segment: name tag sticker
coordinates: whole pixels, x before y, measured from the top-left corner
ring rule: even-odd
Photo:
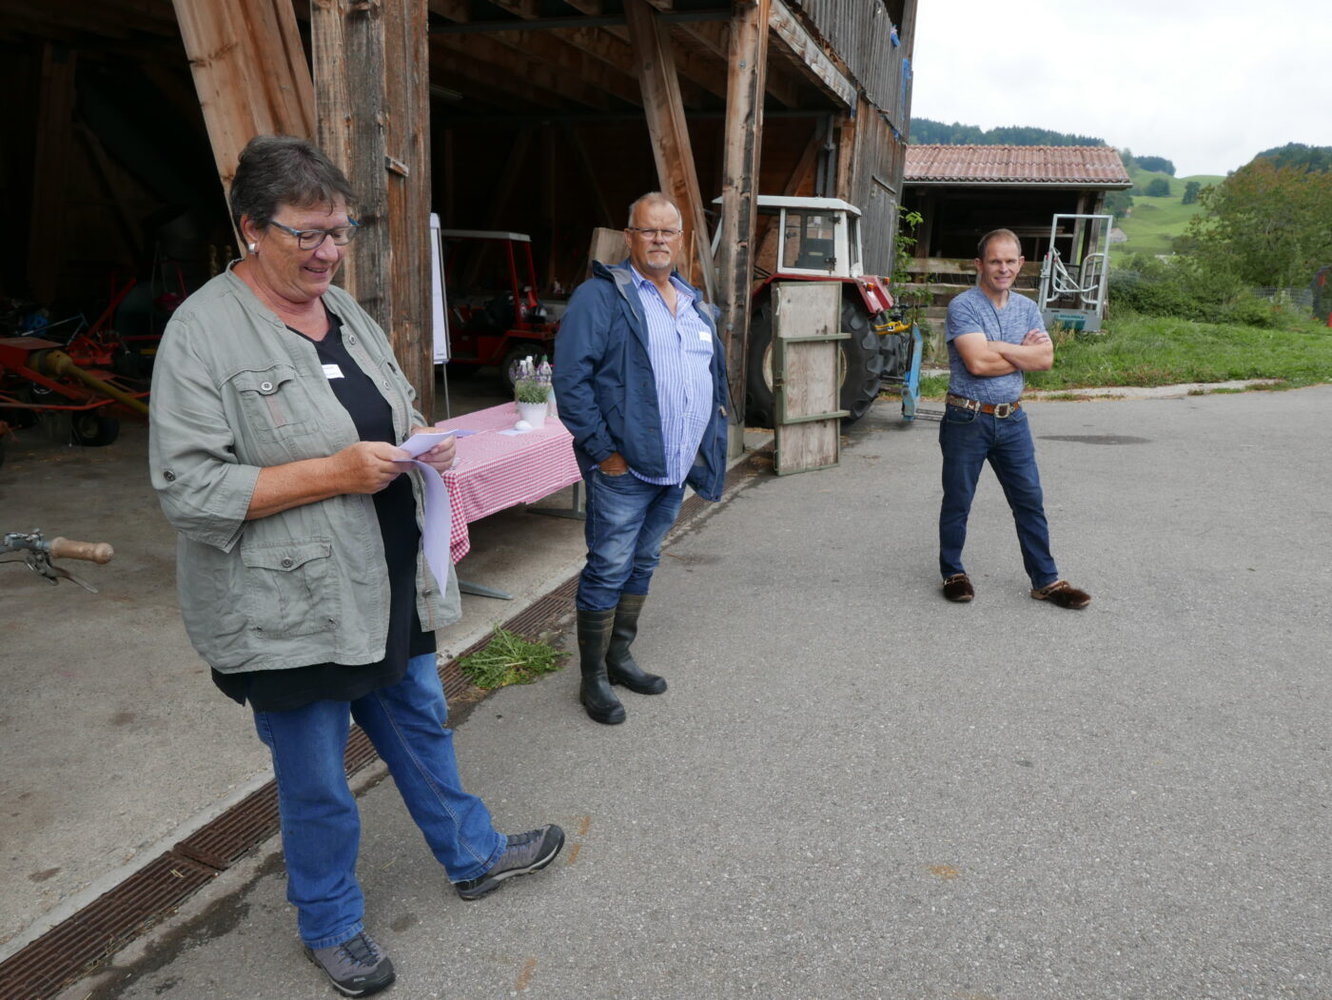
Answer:
[[[707,342],[711,340],[711,334],[706,330],[699,330],[699,339],[702,341]]]
[[[340,367],[336,364],[324,364],[322,367],[327,378],[331,380],[344,377]]]

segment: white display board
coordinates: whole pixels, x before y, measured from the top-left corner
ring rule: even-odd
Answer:
[[[446,364],[449,360],[449,335],[447,319],[446,291],[444,284],[444,265],[440,227],[440,219],[436,213],[430,213],[432,311],[433,357],[434,364]]]

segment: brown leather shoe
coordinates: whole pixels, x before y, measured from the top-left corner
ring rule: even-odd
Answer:
[[[1074,587],[1066,581],[1061,579],[1042,587],[1031,591],[1031,597],[1038,600],[1047,600],[1059,607],[1069,609],[1081,609],[1089,605],[1091,601],[1091,596],[1081,589]]]
[[[964,572],[950,576],[943,581],[943,596],[951,602],[962,603],[971,601],[974,596],[974,589],[968,577]]]

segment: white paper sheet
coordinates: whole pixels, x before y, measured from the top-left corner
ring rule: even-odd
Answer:
[[[413,457],[412,464],[421,471],[424,485],[424,527],[422,543],[427,562],[441,588],[446,587],[452,565],[450,550],[451,528],[451,507],[447,490],[440,474],[434,467],[414,459],[459,431],[430,431],[415,434],[399,446]]]

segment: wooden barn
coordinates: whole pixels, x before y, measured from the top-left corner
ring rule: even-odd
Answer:
[[[223,192],[240,147],[255,133],[284,132],[315,137],[345,169],[359,193],[363,235],[352,246],[345,282],[387,329],[429,412],[432,385],[429,337],[428,215],[435,211],[445,226],[530,233],[544,292],[581,281],[594,227],[622,228],[629,201],[647,189],[665,189],[685,208],[691,274],[720,306],[733,358],[744,346],[756,194],[802,194],[841,197],[864,211],[866,271],[888,273],[906,155],[915,0],[231,0],[0,0],[0,78],[10,96],[0,164],[0,196],[13,233],[0,252],[0,292],[10,330],[41,308],[54,324],[69,316],[97,317],[132,279],[138,282],[118,308],[126,324],[159,315],[235,255]],[[714,262],[707,242],[721,223],[726,234]]]

